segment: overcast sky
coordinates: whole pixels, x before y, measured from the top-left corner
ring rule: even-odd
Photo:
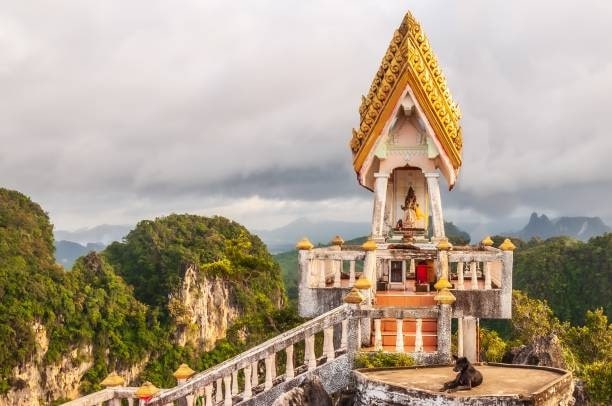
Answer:
[[[369,221],[372,193],[359,188],[351,168],[349,142],[352,127],[357,126],[360,95],[366,93],[393,32],[408,8],[421,20],[463,113],[464,162],[456,189],[444,195],[446,218],[461,224],[483,222],[499,228],[525,222],[531,211],[557,215],[598,215],[612,224],[612,129],[612,2],[606,1],[356,1],[218,1],[92,0],[18,1],[0,0],[0,185],[26,193],[47,210],[57,229],[73,229],[105,223],[122,225],[173,212],[226,215],[253,228],[274,228],[301,216],[352,221]]]

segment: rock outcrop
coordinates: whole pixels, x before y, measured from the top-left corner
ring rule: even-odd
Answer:
[[[566,369],[566,366],[561,345],[557,336],[553,334],[550,335],[537,337],[528,345],[524,345],[513,348],[504,355],[502,362],[506,363],[527,365],[546,366],[562,369]]]
[[[232,321],[239,316],[239,310],[232,299],[234,295],[228,282],[218,277],[209,278],[201,276],[196,266],[190,266],[186,271],[179,294],[170,298],[169,309],[178,327],[175,339],[178,345],[192,344],[207,351],[213,348],[217,340],[226,337],[227,330]]]

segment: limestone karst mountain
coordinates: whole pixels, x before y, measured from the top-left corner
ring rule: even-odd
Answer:
[[[288,327],[296,319],[284,310],[285,296],[279,268],[261,240],[233,221],[220,217],[209,218],[187,215],[174,215],[140,223],[121,243],[115,243],[100,253],[90,253],[78,259],[70,273],[55,263],[52,228],[47,215],[40,206],[21,193],[0,188],[0,343],[0,405],[26,405],[49,404],[100,389],[99,383],[113,369],[134,385],[145,379],[167,387],[175,382],[171,372],[184,361],[200,371]]]
[[[595,236],[602,235],[608,232],[612,232],[612,228],[608,226],[598,217],[586,217],[582,216],[574,217],[562,217],[550,219],[546,214],[539,215],[535,212],[531,214],[529,221],[521,231],[512,234],[522,239],[527,240],[535,237],[543,239],[558,236],[568,236],[583,241],[585,241]]]

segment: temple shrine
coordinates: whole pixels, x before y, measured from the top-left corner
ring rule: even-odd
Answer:
[[[451,190],[456,183],[461,165],[463,142],[459,108],[453,100],[440,67],[420,24],[408,13],[394,34],[367,94],[363,97],[359,108],[360,124],[353,131],[350,144],[358,184],[373,192],[373,212],[371,220],[371,238],[361,247],[345,247],[335,238],[335,247],[311,249],[301,262],[300,297],[300,315],[315,316],[339,304],[344,289],[353,287],[357,277],[368,304],[376,308],[437,309],[439,304],[452,305],[452,310],[439,312],[436,318],[406,318],[402,320],[382,319],[361,327],[370,333],[362,336],[363,344],[378,350],[382,348],[402,352],[439,354],[438,360],[449,359],[451,318],[458,321],[458,353],[478,362],[478,319],[483,318],[511,318],[512,251],[514,247],[509,240],[496,249],[488,236],[476,246],[453,247],[445,235],[443,208],[440,190],[443,182]],[[304,242],[298,247],[307,248],[308,244]]]
[[[327,247],[315,247],[306,237],[298,242],[299,313],[310,320],[199,374],[183,364],[175,372],[177,386],[160,390],[147,381],[140,388],[124,387],[123,379],[112,374],[101,383],[107,388],[68,403],[72,406],[133,404],[162,405],[283,405],[276,400],[307,380],[318,379],[325,391],[353,405],[572,405],[572,373],[553,368],[496,364],[477,364],[484,377],[482,385],[461,393],[445,393],[440,386],[455,375],[451,366],[453,352],[475,363],[479,362],[479,319],[511,319],[513,244],[507,239],[495,248],[490,236],[471,246],[453,246],[445,234],[440,187],[454,188],[461,167],[463,142],[459,109],[453,100],[432,48],[418,21],[408,12],[395,32],[370,87],[359,108],[360,121],[349,142],[358,184],[374,192],[370,236],[362,245],[347,245],[340,235],[333,238]],[[401,368],[359,368],[355,359],[360,356],[370,356],[382,353],[408,354],[417,366]],[[453,324],[457,335],[456,352],[451,345]]]

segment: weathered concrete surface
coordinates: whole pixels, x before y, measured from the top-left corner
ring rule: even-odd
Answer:
[[[443,383],[454,378],[455,374],[450,366],[436,367],[365,369],[354,371],[356,395],[355,406],[376,405],[500,405],[571,405],[573,401],[572,393],[573,389],[571,373],[553,368],[531,367],[520,367],[497,364],[476,366],[484,376],[483,384],[471,390],[452,393],[444,393],[439,391]]]
[[[350,289],[348,288],[314,288],[300,287],[299,292],[299,296],[298,311],[300,316],[309,318],[316,317],[344,304],[343,300]]]
[[[340,356],[335,359],[320,366],[308,373],[301,375],[290,381],[281,383],[247,401],[236,403],[237,405],[246,406],[254,406],[269,405],[273,404],[276,399],[284,393],[302,384],[307,377],[315,375],[319,377],[325,390],[329,394],[339,392],[345,389],[349,386],[351,365],[349,361],[349,357],[345,354]]]
[[[469,316],[478,318],[493,319],[504,318],[501,313],[502,291],[498,289],[483,290],[453,290],[451,291],[457,300],[453,305],[453,318]]]

